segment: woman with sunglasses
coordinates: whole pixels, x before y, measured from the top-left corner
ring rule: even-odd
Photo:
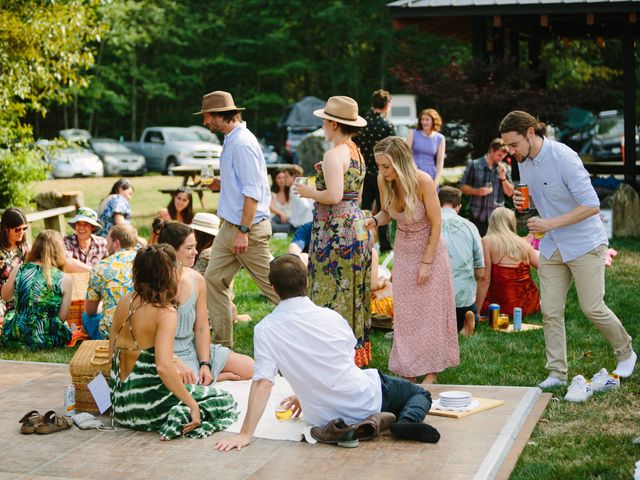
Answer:
[[[0,223],[0,291],[11,274],[12,270],[20,266],[23,262],[29,249],[26,240],[26,231],[28,228],[27,220],[23,212],[17,208],[8,208],[3,214]],[[12,301],[5,304],[0,297],[0,325],[2,324],[5,313],[12,308]]]
[[[190,188],[186,187],[179,187],[174,193],[171,200],[165,209],[162,209],[158,216],[164,221],[174,220],[188,225],[192,222],[194,215],[192,194]]]

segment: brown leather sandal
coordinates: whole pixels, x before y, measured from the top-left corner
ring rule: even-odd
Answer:
[[[35,434],[48,434],[63,430],[69,429],[72,425],[66,417],[57,415],[54,411],[48,411],[45,415],[42,422],[35,426]]]
[[[23,416],[19,421],[22,425],[20,430],[22,434],[33,434],[35,431],[35,427],[43,421],[43,417],[36,410],[32,410]]]

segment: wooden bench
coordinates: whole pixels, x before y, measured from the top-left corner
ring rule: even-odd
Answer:
[[[26,214],[27,222],[30,224],[36,221],[43,220],[46,229],[58,230],[64,237],[65,233],[66,223],[65,215],[68,213],[75,212],[76,207],[72,205],[68,206],[51,209],[28,213]],[[28,229],[26,233],[28,243],[32,244],[32,230]]]

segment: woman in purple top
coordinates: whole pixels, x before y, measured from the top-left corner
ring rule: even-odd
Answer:
[[[407,138],[407,143],[411,149],[414,160],[417,168],[429,174],[432,178],[437,187],[439,182],[443,170],[445,153],[445,137],[439,132],[442,125],[442,119],[436,110],[432,109],[425,109],[420,113],[418,123],[415,131],[410,131]]]

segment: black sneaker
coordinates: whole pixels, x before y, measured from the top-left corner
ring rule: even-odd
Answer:
[[[340,418],[331,421],[323,427],[312,427],[310,431],[312,437],[318,442],[328,444],[336,444],[339,446],[349,448],[353,448],[358,447],[359,443],[354,426],[348,425]]]

